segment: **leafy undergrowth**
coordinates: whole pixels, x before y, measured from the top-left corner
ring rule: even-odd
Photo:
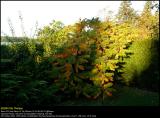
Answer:
[[[103,102],[101,98],[96,100],[79,99],[75,100],[69,100],[64,102],[60,104],[57,105],[60,106],[158,106],[159,104],[159,94],[155,92],[152,92],[139,89],[135,88],[127,87],[126,86],[122,87],[118,86],[117,89],[116,94],[111,97],[108,97],[103,100]]]

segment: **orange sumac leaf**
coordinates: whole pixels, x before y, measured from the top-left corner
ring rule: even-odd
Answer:
[[[78,65],[78,67],[80,70],[84,70],[84,66],[80,65]]]
[[[76,48],[71,48],[70,50],[72,54],[73,55],[77,55],[78,51]]]
[[[112,96],[112,93],[110,92],[105,93],[109,96]]]
[[[66,71],[65,74],[68,81],[70,78],[72,65],[68,63],[65,64]]]
[[[81,50],[86,50],[88,46],[86,45],[88,44],[81,43],[83,44],[79,44],[81,45],[79,46]]]
[[[60,63],[56,62],[52,64],[55,66],[59,64]]]
[[[58,82],[58,78],[57,80],[54,80],[54,82]]]
[[[60,53],[62,54],[58,54],[54,55],[54,57],[59,58],[64,58],[68,57],[68,54],[66,53]]]
[[[78,64],[75,64],[74,68],[75,67],[76,74],[77,72],[78,74]]]
[[[85,79],[86,77],[82,75],[79,75],[80,78]]]

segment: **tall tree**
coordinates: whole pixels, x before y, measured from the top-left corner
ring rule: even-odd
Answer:
[[[144,17],[148,17],[152,15],[151,13],[152,7],[152,2],[150,1],[146,1],[145,6],[144,4],[144,8],[142,12],[142,16]]]
[[[141,14],[140,18],[140,22],[139,23],[141,24],[139,24],[141,28],[145,29],[146,30],[151,30],[153,28],[154,20],[154,16],[152,14],[152,2],[150,1],[146,1],[145,6],[144,4],[144,8]]]
[[[119,11],[117,15],[117,18],[119,22],[122,22],[131,21],[135,20],[136,16],[137,16],[135,11],[134,10],[131,6],[131,1],[122,1],[120,5]]]

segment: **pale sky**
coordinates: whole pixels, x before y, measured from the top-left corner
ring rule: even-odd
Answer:
[[[102,18],[104,15],[103,9],[106,8],[106,10],[111,10],[116,14],[118,10],[121,1],[1,1],[1,35],[3,35],[2,31],[8,35],[11,35],[10,29],[8,23],[8,18],[10,18],[12,22],[15,32],[16,36],[22,36],[22,33],[20,21],[18,11],[21,11],[23,17],[24,25],[25,30],[28,36],[33,35],[35,28],[36,21],[38,21],[38,28],[40,28],[44,26],[44,25],[48,25],[52,20],[57,20],[62,22],[66,25],[72,24],[79,20],[79,18],[90,18],[94,17],[99,16]],[[137,11],[142,11],[145,1],[132,1],[132,7]]]

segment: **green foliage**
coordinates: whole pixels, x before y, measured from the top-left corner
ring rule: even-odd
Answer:
[[[1,45],[1,58],[6,59],[10,58],[14,55],[14,51],[11,49],[12,48],[6,45]]]
[[[11,59],[1,59],[1,64],[0,62],[1,68],[1,73],[8,72],[10,72],[12,68],[13,70],[14,66],[14,65]]]
[[[83,95],[88,98],[92,99],[96,99],[101,93],[101,89],[97,86],[92,86],[94,85],[86,84],[88,85],[84,86],[83,91]]]
[[[13,42],[11,43],[18,42],[23,42],[26,38],[29,39],[26,37],[15,37],[5,36],[1,36],[1,42]]]
[[[155,23],[156,23],[154,15],[152,15],[152,11],[151,6],[152,8],[152,2],[150,1],[146,1],[144,8],[141,15],[139,19],[139,27],[144,28],[142,29],[149,30],[145,32],[153,32],[154,27],[156,27]]]
[[[129,49],[130,51],[131,49],[132,56],[131,54],[130,58],[125,59],[124,61],[126,64],[124,65],[122,77],[125,79],[123,79],[127,85],[131,85],[136,86],[140,88],[143,88],[155,91],[158,91],[158,84],[157,84],[159,80],[159,74],[157,74],[158,70],[159,59],[158,52],[159,36],[159,32],[157,24],[159,24],[158,18],[157,18],[156,14],[154,15],[151,14],[151,2],[149,1],[147,2],[146,3],[144,9],[139,21],[139,28],[137,40],[135,40]]]
[[[124,71],[123,78],[124,76],[126,80],[124,81],[128,82],[132,82],[132,79],[137,78],[139,77],[142,72],[150,66],[152,57],[151,54],[152,54],[151,49],[151,40],[147,39],[149,40],[140,40],[136,42],[134,42],[130,49],[131,51],[132,49],[133,55],[131,55],[129,59],[128,57],[125,61],[126,61],[126,65],[124,67]]]
[[[1,93],[0,93],[2,97],[1,96],[1,101],[3,101],[4,102],[0,105],[8,105],[28,106],[31,104],[34,106],[40,105],[45,103],[46,102],[50,103],[54,101],[59,102],[57,99],[61,100],[60,99],[60,98],[54,94],[60,89],[55,87],[57,86],[49,85],[48,86],[48,82],[43,80],[39,80],[23,76],[19,76],[11,74],[1,74],[1,85],[2,83],[1,89]]]
[[[43,29],[39,29],[38,36],[38,40],[41,44],[42,43],[44,51],[43,53],[45,53],[42,55],[47,56],[48,56],[54,52],[55,48],[58,48],[56,47],[61,46],[61,43],[64,42],[65,42],[66,32],[68,30],[67,28],[63,28],[64,26],[62,25],[64,24],[59,21],[54,21],[54,19],[52,23],[50,23],[50,25],[44,27]]]
[[[123,23],[123,22],[127,22],[134,23],[136,21],[137,15],[133,8],[131,8],[131,1],[122,1],[120,5],[119,11],[117,15],[118,20]]]
[[[146,88],[157,91],[158,84],[157,84],[159,80],[159,76],[156,74],[158,71],[157,64],[158,66],[158,59],[156,58],[158,53],[157,49],[154,43],[153,44],[154,40],[148,39],[144,40],[140,40],[136,42],[134,42],[130,49],[133,53],[134,54],[129,57],[131,58],[125,59],[126,64],[124,66],[123,72],[125,72],[121,75],[124,77],[124,81],[128,84],[134,85],[134,84],[142,88]]]

